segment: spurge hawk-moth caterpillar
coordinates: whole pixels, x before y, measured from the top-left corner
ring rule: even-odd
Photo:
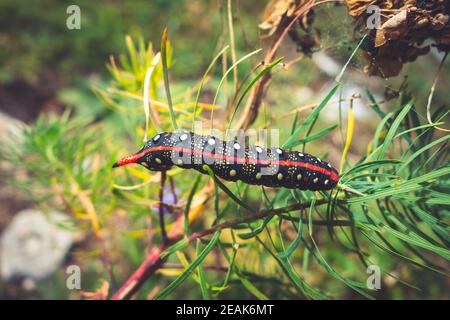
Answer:
[[[315,190],[328,190],[333,188],[337,185],[339,177],[337,170],[328,163],[308,154],[297,151],[283,150],[279,148],[265,148],[258,146],[247,146],[236,139],[227,142],[210,135],[200,135],[189,132],[165,132],[158,134],[148,141],[141,150],[116,162],[113,167],[121,166],[133,163],[141,164],[151,171],[164,171],[176,166],[187,169],[194,169],[204,174],[208,173],[204,166],[205,164],[209,166],[216,176],[229,181],[241,180],[245,183],[270,187],[283,187],[292,189]]]

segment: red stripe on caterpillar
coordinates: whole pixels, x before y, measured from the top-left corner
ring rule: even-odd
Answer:
[[[194,169],[202,173],[207,173],[204,167],[205,163],[211,168],[215,175],[225,180],[232,181],[240,180],[248,184],[261,185],[269,187],[283,187],[292,189],[315,190],[327,190],[335,187],[339,179],[338,171],[328,163],[306,153],[275,148],[265,148],[258,146],[248,146],[236,140],[226,142],[213,136],[203,136],[188,132],[165,132],[157,135],[147,142],[141,150],[118,161],[113,167],[123,166],[132,163],[138,163],[153,171],[163,171],[175,166],[188,169]]]

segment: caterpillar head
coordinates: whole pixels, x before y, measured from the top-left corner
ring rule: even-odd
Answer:
[[[149,139],[143,147],[137,152],[133,154],[124,157],[117,161],[113,166],[113,168],[135,163],[143,166],[152,171],[164,171],[170,169],[172,163],[166,152],[162,149],[169,140],[170,142],[170,133],[165,132],[156,135],[151,139]]]

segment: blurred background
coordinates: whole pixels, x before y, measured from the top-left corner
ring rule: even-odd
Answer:
[[[152,175],[140,168],[112,174],[109,166],[121,156],[140,149],[145,119],[140,100],[143,78],[151,56],[143,54],[134,74],[126,67],[126,60],[133,66],[130,42],[140,54],[152,43],[151,52],[160,51],[162,30],[168,26],[171,49],[170,77],[172,93],[179,112],[190,112],[200,80],[214,57],[229,42],[227,0],[81,1],[12,1],[0,0],[0,135],[3,157],[0,169],[0,233],[2,237],[0,299],[26,298],[53,299],[105,298],[137,268],[145,256],[147,241],[146,223],[156,215],[158,180],[149,188],[132,192],[114,189],[114,185],[134,185],[152,179]],[[276,67],[255,126],[281,128],[281,138],[289,137],[289,128],[297,109],[300,123],[324,96],[361,39],[357,21],[349,12],[345,3],[337,1],[319,7],[299,24],[298,34],[286,37],[277,53],[285,65]],[[356,122],[353,142],[348,156],[351,163],[365,154],[378,124],[366,89],[386,113],[401,105],[404,94],[415,99],[417,112],[423,121],[426,117],[426,103],[444,54],[432,46],[428,53],[411,59],[394,75],[388,77],[367,75],[367,60],[358,53],[351,62],[342,81],[344,85],[320,119],[319,125],[324,128],[338,121],[347,122],[347,108],[340,110],[340,97],[346,105],[353,94],[361,95],[353,102]],[[279,1],[282,5],[264,10],[270,1],[239,1],[232,1],[232,20],[234,28],[235,54],[239,58],[259,48],[264,49],[237,67],[239,80],[245,78],[263,57],[273,38],[270,34],[291,1]],[[386,278],[383,283],[390,289],[377,294],[382,298],[450,298],[449,278],[401,264],[391,256],[377,253],[377,262],[398,277],[414,283],[420,290],[401,285],[392,278]],[[365,269],[327,242],[325,232],[319,238],[330,262],[336,262],[344,275],[365,279]],[[339,164],[345,133],[336,131],[322,142],[314,142],[307,152],[326,156],[331,163]],[[340,298],[357,298],[354,293],[312,267],[305,275],[306,280]],[[243,269],[278,281],[276,267],[250,249],[240,260]],[[151,298],[180,271],[175,262],[145,283],[137,298]],[[218,67],[213,69],[200,99],[205,105],[200,116],[206,121],[215,91],[223,73],[223,62],[219,58]],[[450,80],[450,67],[447,61],[443,67],[433,100],[433,106],[448,108],[448,84]],[[67,290],[67,268],[70,264],[80,266],[82,271],[81,290]],[[191,188],[192,174],[177,174],[174,196],[185,198]],[[172,298],[202,298],[197,284],[192,280],[183,284],[184,290],[176,291]],[[73,3],[80,7],[81,29],[69,30],[66,24],[69,15],[66,10]],[[236,285],[218,295],[223,298],[254,298],[251,292]],[[116,278],[116,283],[110,280],[98,236],[101,232]],[[260,289],[272,298],[298,298],[294,295],[277,293],[271,283],[262,281]],[[153,98],[166,103],[161,76],[153,89]],[[162,111],[161,121],[168,130],[170,123],[167,111]],[[17,132],[24,128],[35,128],[32,134],[23,136]],[[113,60],[122,73],[122,77],[115,76]],[[188,127],[190,118],[180,117],[179,122]],[[223,119],[225,111],[218,109],[216,119]],[[13,146],[27,146],[19,155]],[[224,105],[229,101],[221,95],[219,104]],[[218,264],[224,264],[220,257],[211,257]],[[233,90],[230,76],[226,90]],[[212,214],[211,204],[205,211]],[[217,279],[215,275],[208,275],[210,280]],[[94,221],[101,225],[99,233]],[[92,206],[97,220],[92,218]]]

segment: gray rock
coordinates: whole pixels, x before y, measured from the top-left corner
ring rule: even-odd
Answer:
[[[20,276],[37,281],[42,279],[50,275],[59,267],[72,244],[74,240],[74,233],[64,229],[57,225],[68,219],[64,214],[57,212],[45,214],[40,211],[32,209],[28,209],[22,211],[15,215],[13,220],[10,225],[6,228],[1,236],[0,243],[0,273],[3,278],[7,280],[15,276]]]

